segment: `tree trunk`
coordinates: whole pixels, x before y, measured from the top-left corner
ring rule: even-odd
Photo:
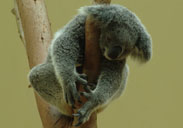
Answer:
[[[15,14],[20,35],[26,49],[27,54],[30,68],[41,63],[46,59],[48,47],[52,39],[52,35],[50,25],[48,18],[44,0],[15,0],[15,8],[11,11]],[[96,81],[96,79],[99,73],[100,56],[100,52],[98,44],[98,38],[100,33],[97,27],[94,25],[92,20],[88,16],[86,23],[86,28],[85,32],[86,32],[85,62],[83,67],[83,72],[87,74],[90,82]],[[72,119],[64,116],[61,116],[59,112],[55,111],[53,113],[52,107],[48,104],[41,98],[35,93],[35,96],[38,108],[42,122],[44,128],[73,128],[72,124],[75,123],[76,119]],[[92,113],[90,120],[84,124],[79,128],[97,128],[97,113]],[[110,3],[110,0],[94,0],[95,3]]]

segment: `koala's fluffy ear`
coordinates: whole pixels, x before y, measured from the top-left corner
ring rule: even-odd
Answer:
[[[134,57],[136,58],[141,62],[146,62],[151,59],[152,53],[152,41],[151,37],[144,27],[145,26],[141,26],[140,31],[138,35],[138,38],[135,45],[134,49],[131,54],[133,58]]]

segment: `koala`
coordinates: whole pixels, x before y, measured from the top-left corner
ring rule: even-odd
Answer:
[[[55,107],[64,115],[72,117],[74,116],[78,117],[78,121],[76,127],[86,122],[89,118],[92,112],[101,110],[107,106],[112,101],[120,96],[124,90],[127,82],[128,72],[128,66],[126,63],[127,56],[131,56],[144,63],[150,60],[152,55],[152,42],[151,37],[146,30],[146,29],[137,16],[132,12],[126,8],[120,5],[98,5],[86,6],[79,9],[79,13],[67,24],[55,34],[48,51],[48,55],[46,61],[42,64],[36,66],[29,72],[29,79],[31,84],[35,90],[42,98]],[[91,16],[93,21],[97,24],[100,30],[99,47],[100,45],[101,55],[100,74],[96,83],[96,87],[80,93],[77,91],[76,83],[79,83],[86,87],[89,86],[85,74],[82,74],[77,71],[77,65],[82,65],[84,60],[85,42],[85,24],[87,16]],[[77,113],[72,114],[72,108],[74,108],[76,102],[81,102],[80,99],[83,96],[87,98],[87,102],[83,104]]]

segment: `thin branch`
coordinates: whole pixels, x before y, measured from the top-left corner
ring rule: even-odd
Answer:
[[[20,38],[22,41],[25,47],[26,41],[25,43],[24,31],[23,30],[21,21],[20,16],[18,9],[17,3],[14,1],[14,9],[12,9],[12,13],[15,15],[18,28],[18,33],[20,34]]]

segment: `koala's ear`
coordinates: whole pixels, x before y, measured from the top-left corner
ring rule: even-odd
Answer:
[[[140,30],[137,41],[136,42],[134,49],[131,54],[133,58],[134,57],[136,58],[141,62],[146,62],[151,59],[152,53],[152,41],[151,37],[144,27],[143,25],[140,29]]]

